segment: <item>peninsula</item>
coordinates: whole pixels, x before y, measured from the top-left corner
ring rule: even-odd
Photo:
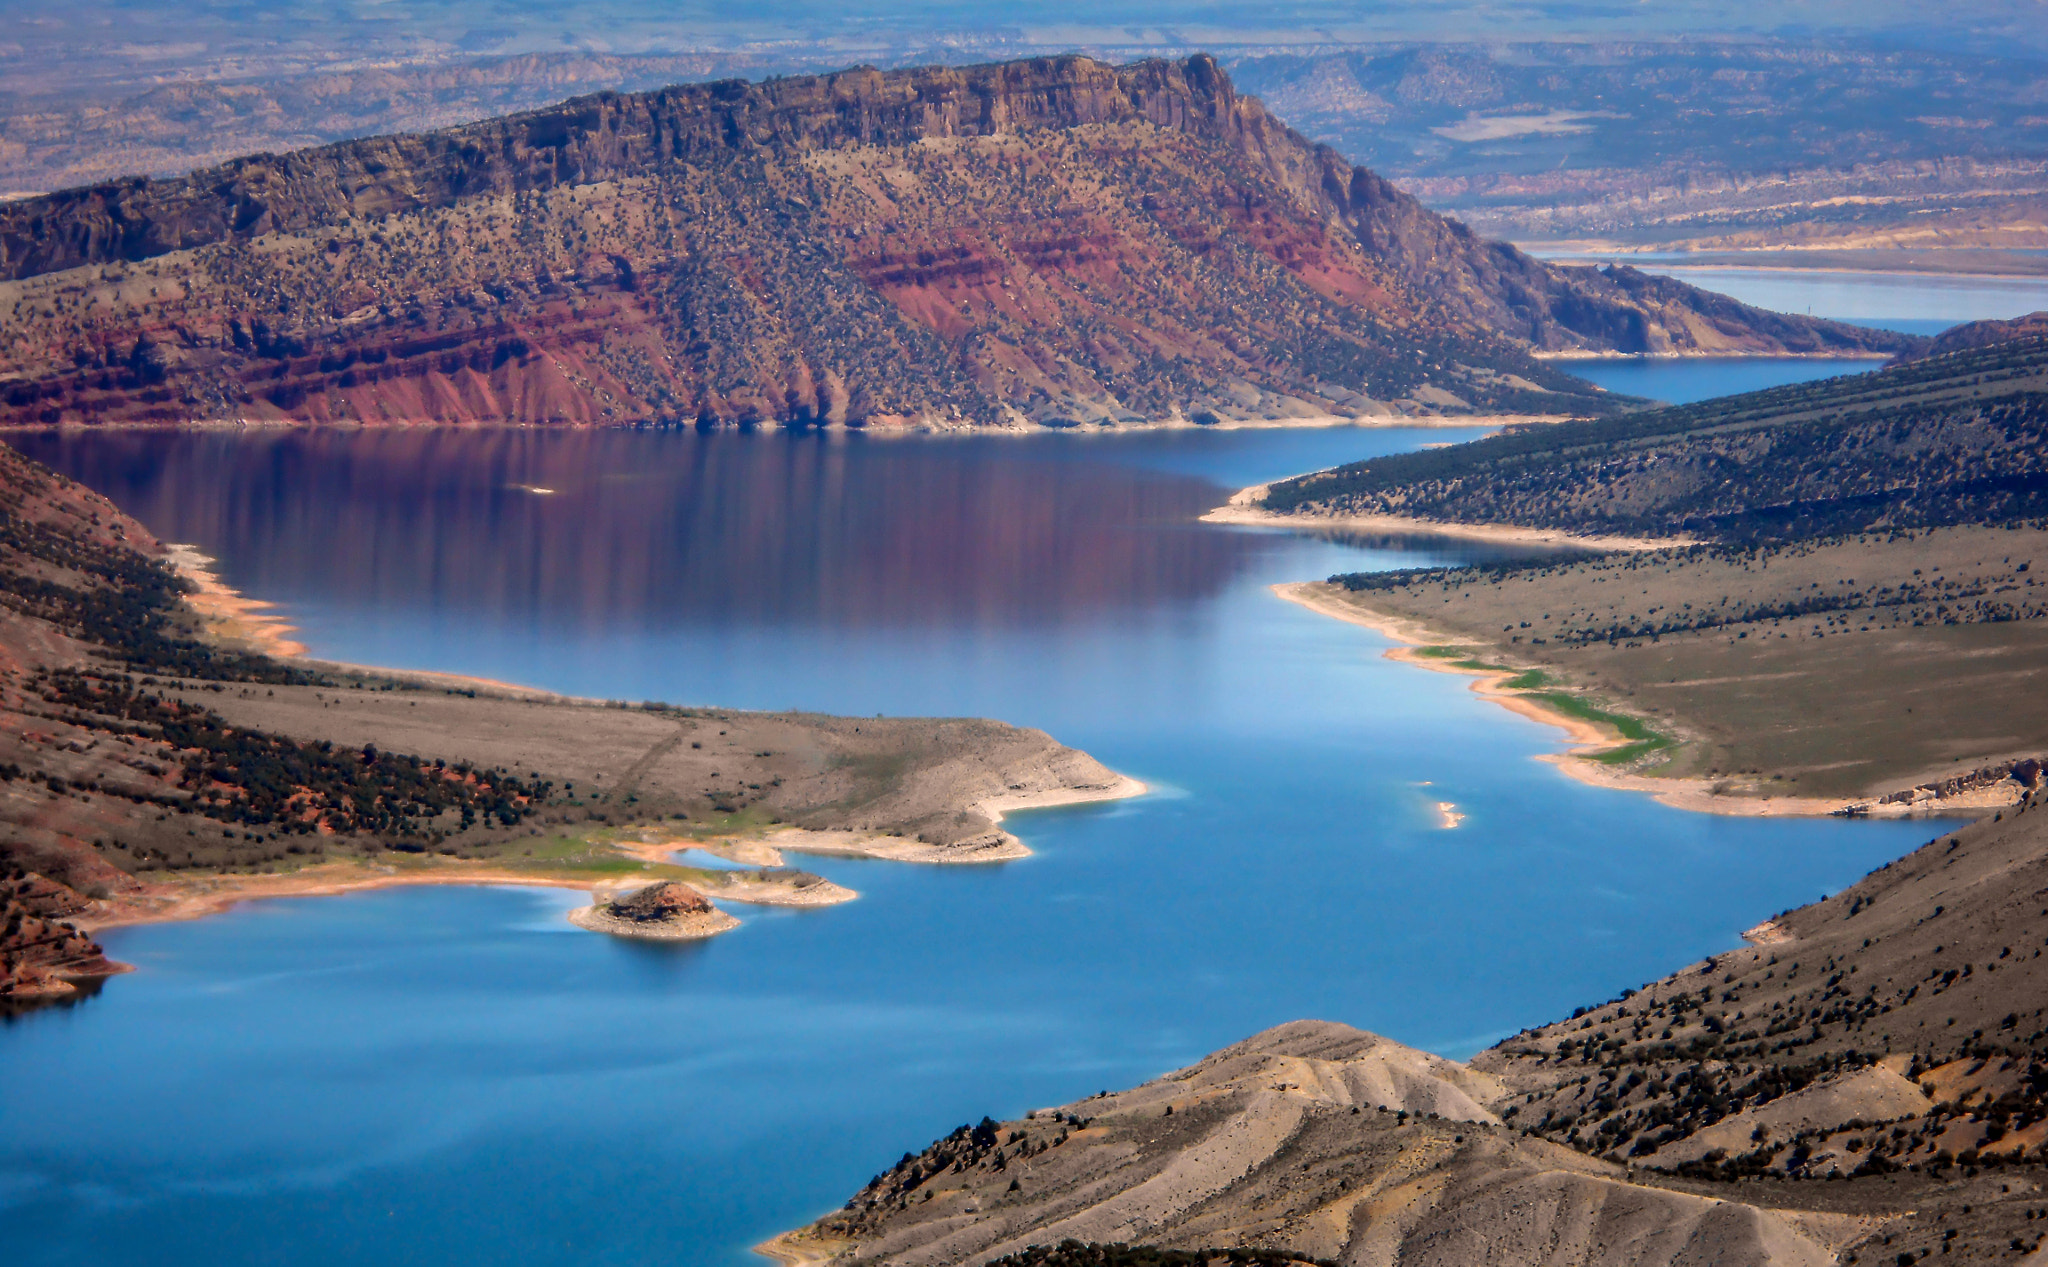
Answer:
[[[2036,321],[1964,327],[1944,337],[1935,354],[1876,372],[1601,420],[1509,431],[1471,444],[1382,458],[1248,490],[1213,518],[1310,530],[1446,532],[1559,546],[1560,553],[1516,562],[1348,575],[1282,589],[1284,597],[1397,637],[1411,662],[1480,676],[1480,688],[1520,711],[1567,726],[1580,750],[1558,764],[1585,779],[1655,793],[1678,805],[1725,812],[1892,814],[1981,810],[2014,803],[2048,752],[2048,724],[2036,685],[2048,662],[2048,402],[2048,342]]]
[[[199,916],[249,897],[331,893],[396,884],[511,882],[587,889],[664,883],[697,930],[731,924],[694,906],[703,899],[810,906],[851,899],[851,892],[783,864],[783,851],[815,851],[940,863],[997,861],[1027,852],[999,823],[1008,810],[1135,795],[1144,788],[1040,732],[977,719],[846,718],[582,700],[445,675],[395,673],[267,655],[283,632],[218,584],[194,584],[140,524],[80,485],[0,446],[0,846],[8,929],[0,944],[0,999],[60,997],[112,970],[90,933],[117,924]],[[750,867],[678,866],[673,855],[694,846]]]

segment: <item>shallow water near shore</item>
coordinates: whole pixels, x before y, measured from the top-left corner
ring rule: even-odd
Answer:
[[[1312,537],[1194,522],[1236,486],[1462,433],[1349,430],[899,440],[785,435],[413,431],[24,437],[23,448],[112,496],[168,539],[196,542],[245,593],[279,602],[318,656],[458,671],[600,696],[851,712],[982,714],[1043,728],[1155,787],[1137,801],[1016,816],[1035,857],[995,867],[939,868],[832,858],[801,860],[864,897],[821,912],[734,907],[744,926],[703,946],[648,946],[581,933],[562,919],[579,895],[546,890],[436,888],[254,903],[212,920],[113,932],[109,952],[141,967],[81,1006],[29,1015],[0,1029],[0,1079],[37,1091],[0,1109],[0,1216],[13,1262],[742,1263],[746,1246],[831,1208],[899,1154],[986,1112],[1001,1117],[1143,1080],[1281,1020],[1328,1017],[1456,1056],[1733,944],[1740,927],[1844,884],[1928,838],[1928,824],[1720,820],[1573,783],[1535,760],[1558,736],[1470,695],[1463,679],[1390,664],[1378,636],[1274,599],[1271,583],[1498,553],[1441,539]],[[1437,827],[1441,801],[1467,816],[1455,831]]]

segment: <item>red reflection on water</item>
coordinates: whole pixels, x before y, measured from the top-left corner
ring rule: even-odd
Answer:
[[[845,627],[1032,624],[1157,609],[1215,594],[1247,560],[1252,538],[1198,527],[1194,521],[1221,493],[1205,481],[1101,461],[1079,437],[882,440],[840,436],[672,432],[395,429],[358,431],[46,434],[20,437],[19,447],[110,496],[166,539],[193,542],[222,558],[227,579],[258,595],[378,605],[423,603],[498,619],[535,615],[579,624],[709,622]]]

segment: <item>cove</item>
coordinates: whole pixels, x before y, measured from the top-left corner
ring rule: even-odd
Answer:
[[[25,450],[107,493],[167,539],[196,542],[249,594],[279,602],[319,656],[473,673],[599,696],[855,712],[983,714],[1044,728],[1156,788],[1140,800],[1014,818],[1034,857],[984,869],[807,859],[863,899],[821,912],[738,910],[743,927],[700,947],[632,945],[577,931],[561,917],[580,897],[546,890],[424,889],[248,904],[216,919],[114,932],[108,950],[141,967],[78,1006],[22,1016],[0,1029],[0,1074],[35,1092],[0,1107],[0,1227],[14,1263],[745,1263],[749,1244],[822,1213],[904,1152],[986,1112],[999,1117],[1140,1081],[1274,1023],[1304,1016],[1346,1021],[1455,1056],[1734,944],[1741,927],[1846,883],[1928,838],[1930,824],[1718,820],[1579,785],[1534,761],[1558,736],[1470,695],[1463,680],[1385,662],[1383,640],[1273,598],[1272,582],[1488,555],[1489,549],[1423,537],[1357,538],[1203,526],[1194,517],[1240,485],[1462,433],[1342,430],[893,440],[772,433],[377,431],[54,435],[21,439]],[[1455,831],[1436,826],[1440,800],[1468,815]]]

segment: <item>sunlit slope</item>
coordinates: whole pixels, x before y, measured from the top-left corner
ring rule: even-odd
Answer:
[[[1911,337],[1767,312],[1637,271],[1556,268],[1475,235],[1280,124],[1206,57],[1121,66],[1068,56],[954,70],[874,71],[597,96],[463,127],[245,159],[185,178],[93,186],[0,206],[0,423],[244,418],[337,421],[1079,424],[1477,412],[1598,413],[1618,403],[1532,356],[1532,351],[1880,353],[1918,347]]]

